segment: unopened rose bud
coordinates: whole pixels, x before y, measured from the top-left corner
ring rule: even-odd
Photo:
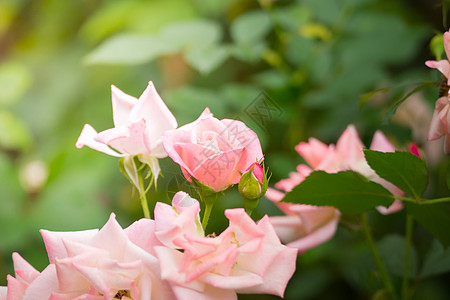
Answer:
[[[249,215],[256,207],[258,203],[260,198],[264,195],[266,191],[268,186],[268,182],[267,175],[263,167],[258,163],[254,163],[243,173],[238,186],[240,194],[244,197],[244,207]]]

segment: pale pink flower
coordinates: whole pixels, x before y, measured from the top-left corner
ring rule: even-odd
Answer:
[[[426,61],[425,63],[428,67],[438,69],[447,79],[447,84],[450,85],[450,64],[448,59],[450,59],[450,32],[448,31],[449,32],[445,32],[443,37],[444,39],[444,46],[447,58],[446,60],[434,61]]]
[[[154,245],[161,245],[154,236],[154,221],[143,219],[134,223],[124,231],[115,219],[114,213],[110,218],[102,229],[76,232],[53,232],[45,230],[41,230],[51,265],[56,269],[54,277],[57,281],[59,288],[52,293],[52,299],[101,299],[105,300],[120,296],[124,299],[173,299],[173,295],[166,282],[160,279],[160,272],[158,260],[152,253]]]
[[[242,122],[228,119],[219,120],[214,117],[207,107],[197,120],[174,130],[167,131],[163,137],[163,146],[167,153],[176,163],[180,165],[184,175],[189,181],[193,178],[217,192],[224,190],[231,185],[238,183],[241,177],[240,173],[244,172],[250,165],[257,161],[261,161],[263,157],[261,146],[257,135]]]
[[[113,156],[120,157],[125,157],[125,168],[131,180],[138,188],[137,176],[133,159],[133,156],[137,156],[142,163],[149,165],[155,178],[155,183],[160,170],[158,159],[167,156],[162,146],[161,137],[164,132],[177,128],[177,123],[175,118],[169,110],[157,92],[152,82],[149,82],[149,84],[141,96],[137,99],[124,93],[115,86],[111,86],[113,114],[114,128],[103,131],[99,133],[89,124],[85,125],[75,145],[79,148],[86,146]],[[113,147],[116,151],[112,150]]]
[[[267,216],[260,220],[256,225],[243,209],[227,209],[224,214],[230,221],[229,227],[217,237],[213,236],[205,237],[200,234],[186,233],[173,240],[174,246],[183,250],[182,252],[173,248],[155,247],[161,266],[162,278],[168,281],[178,299],[237,299],[236,293],[266,293],[282,296],[288,281],[295,270],[296,250],[282,245],[269,221]],[[194,224],[194,218],[190,221]]]
[[[403,192],[392,184],[381,178],[370,168],[365,159],[363,150],[364,146],[359,137],[354,125],[349,125],[338,140],[336,145],[327,145],[311,137],[308,142],[301,142],[296,147],[297,151],[312,168],[302,164],[298,166],[296,172],[289,173],[289,178],[281,180],[275,184],[276,188],[285,192],[289,192],[298,185],[314,170],[322,170],[329,173],[334,173],[346,170],[352,170],[360,173],[369,179],[380,184],[397,196],[404,196]],[[337,209],[330,207],[319,207],[280,202],[285,197],[283,192],[269,188],[265,196],[277,205],[286,215],[271,217],[270,219],[281,240],[290,247],[295,247],[301,253],[331,239],[334,235],[339,221],[340,214]],[[395,148],[379,130],[374,135],[370,149],[385,152],[394,152]],[[379,212],[385,214],[393,213],[402,209],[403,205],[400,200],[396,200],[389,208],[377,207]]]

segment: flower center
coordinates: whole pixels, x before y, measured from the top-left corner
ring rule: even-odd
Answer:
[[[130,291],[128,290],[119,290],[116,294],[113,299],[122,299],[122,297],[126,297],[131,298]]]

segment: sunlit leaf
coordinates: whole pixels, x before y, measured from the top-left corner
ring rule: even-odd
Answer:
[[[188,64],[203,74],[207,74],[214,70],[218,67],[228,58],[229,54],[228,48],[219,46],[213,46],[205,48],[195,48],[191,50],[186,52],[184,56]]]
[[[240,44],[246,44],[250,45],[259,42],[268,34],[272,27],[272,24],[269,16],[266,12],[262,11],[254,11],[242,15],[235,19],[231,25],[230,30],[231,36],[235,43]]]
[[[112,37],[103,43],[93,51],[85,58],[85,62],[90,65],[95,64],[121,64],[130,65],[143,63],[151,61],[161,55],[171,53],[175,51],[175,49],[160,41],[157,37],[149,35],[125,34]]]

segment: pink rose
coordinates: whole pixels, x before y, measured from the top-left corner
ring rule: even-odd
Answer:
[[[153,254],[153,246],[160,244],[154,235],[154,224],[152,220],[143,219],[134,223],[124,231],[119,225],[113,213],[109,220],[101,230],[93,230],[74,232],[53,232],[45,230],[41,230],[49,258],[50,264],[26,289],[24,299],[51,299],[55,300],[70,299],[96,299],[103,300],[112,299],[119,295],[124,299],[173,299],[173,295],[168,285],[160,279],[159,262]]]
[[[237,299],[236,293],[267,293],[282,296],[288,281],[295,270],[296,250],[282,245],[267,217],[260,220],[256,225],[243,209],[227,209],[224,214],[230,221],[229,227],[218,236],[205,237],[201,235],[186,233],[183,237],[174,240],[174,245],[184,251],[159,246],[155,247],[161,266],[162,278],[168,281],[178,299]]]
[[[163,146],[167,153],[176,163],[180,165],[184,175],[189,181],[194,178],[203,184],[208,186],[217,192],[224,190],[230,185],[238,183],[241,176],[239,172],[244,172],[254,162],[262,160],[263,156],[261,146],[257,135],[243,123],[239,121],[227,119],[219,120],[214,117],[207,107],[197,120],[174,130],[167,131],[163,137]]]
[[[115,127],[101,132],[97,133],[93,127],[88,124],[85,125],[75,145],[79,148],[86,146],[113,156],[120,157],[125,157],[125,167],[128,174],[133,183],[138,187],[137,176],[133,167],[134,163],[132,157],[137,156],[142,163],[149,165],[155,178],[155,183],[160,170],[158,158],[163,158],[167,156],[162,146],[161,138],[162,134],[168,130],[175,129],[177,125],[176,119],[169,110],[157,92],[151,81],[148,86],[141,96],[137,99],[124,93],[114,86],[111,87],[113,112],[113,118]],[[110,147],[114,148],[117,152],[112,150]]]

